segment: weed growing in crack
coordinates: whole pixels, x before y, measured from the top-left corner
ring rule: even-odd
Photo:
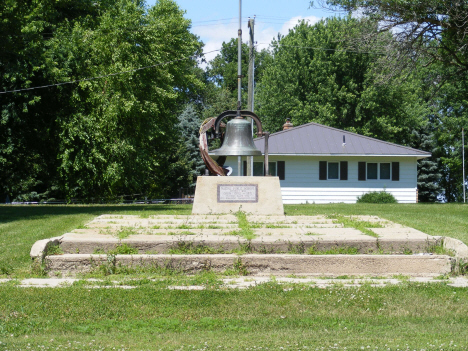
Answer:
[[[241,236],[248,240],[253,240],[256,236],[253,231],[247,219],[245,212],[239,211],[235,214],[238,219],[238,225],[240,229],[237,235]]]
[[[195,244],[190,241],[178,241],[174,247],[169,250],[168,254],[214,254],[225,253],[224,249],[220,248],[215,248],[211,247],[201,244]]]
[[[103,275],[107,276],[108,275],[115,274],[116,272],[116,255],[114,254],[108,254],[107,256],[106,263],[99,266],[99,270],[101,271]]]
[[[196,226],[195,229],[223,229],[223,226],[219,225],[210,224],[206,225],[202,224],[200,224]]]
[[[35,275],[42,277],[48,276],[47,275],[47,269],[46,265],[45,260],[35,259],[37,260],[34,260],[31,266],[31,272]]]
[[[364,234],[374,237],[379,238],[378,234],[367,228],[384,228],[380,223],[365,221],[349,217],[341,216],[343,215],[334,214],[327,217],[333,219],[334,224],[341,224],[345,227],[354,228],[360,231]]]
[[[231,253],[242,255],[248,253],[252,253],[254,250],[250,240],[249,240],[245,242],[238,242],[239,246],[238,248],[232,250]]]
[[[169,232],[166,234],[171,235],[196,235],[196,233],[188,231],[182,231],[180,232]]]
[[[56,244],[51,244],[53,245],[47,245],[46,250],[46,256],[55,255],[63,255],[64,253],[60,245]]]
[[[403,254],[406,255],[412,255],[413,253],[413,252],[410,248],[404,247],[403,250]]]
[[[129,255],[138,254],[139,250],[137,248],[127,245],[129,244],[123,243],[125,244],[120,244],[113,249],[106,252],[103,248],[98,248],[94,249],[93,254],[100,255],[105,255],[103,254],[112,255]]]
[[[334,247],[327,250],[317,250],[316,245],[312,246],[307,250],[307,254],[312,255],[354,255],[359,254],[359,252],[358,248],[354,247]]]
[[[246,276],[250,274],[248,270],[247,271],[247,266],[242,262],[241,258],[236,258],[233,263],[233,268],[231,269],[227,269],[224,273],[224,275],[231,276],[235,276],[239,275],[242,276]]]
[[[427,242],[427,247],[426,251],[437,255],[447,255],[453,257],[455,256],[455,253],[451,250],[445,248],[443,244],[443,240],[439,240],[441,241],[437,241],[434,243]]]
[[[130,237],[128,236],[133,235],[138,234],[135,228],[133,227],[122,227],[117,233],[117,237],[120,239],[124,239]]]
[[[288,242],[288,253],[291,254],[304,254],[305,252],[305,244],[301,241],[300,243],[296,244],[294,244],[290,242]]]
[[[281,228],[291,228],[291,226],[286,224],[266,224],[265,227],[266,228],[272,229]]]
[[[126,255],[137,254],[139,253],[138,249],[130,246],[125,243],[120,245],[119,245],[114,249],[109,251],[108,254],[109,255]]]
[[[467,275],[468,273],[468,260],[463,259],[459,259],[457,260],[453,260],[451,261],[452,265],[451,271],[451,275],[455,276],[460,275]]]
[[[256,252],[260,253],[261,254],[271,254],[280,253],[276,251],[275,248],[268,248],[268,247],[264,245],[261,245],[256,248]]]

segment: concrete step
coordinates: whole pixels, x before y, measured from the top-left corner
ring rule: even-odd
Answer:
[[[414,238],[410,240],[404,237],[398,238],[376,238],[364,235],[352,235],[355,229],[347,229],[351,232],[346,235],[260,235],[254,239],[248,240],[238,235],[219,235],[212,233],[206,233],[202,235],[185,235],[183,230],[179,235],[154,235],[136,234],[124,239],[119,239],[113,236],[93,233],[73,233],[65,234],[58,242],[63,252],[69,254],[92,254],[98,252],[107,252],[114,250],[117,246],[125,244],[138,250],[139,254],[157,254],[170,253],[170,250],[193,247],[202,247],[229,253],[239,250],[262,253],[307,253],[311,250],[322,252],[340,249],[353,249],[362,254],[371,254],[422,253],[431,251],[431,246],[440,245],[440,241],[437,237],[423,238]]]
[[[388,276],[397,275],[434,276],[450,273],[452,260],[449,256],[437,255],[325,255],[249,254],[239,256],[232,254],[206,255],[118,255],[114,256],[81,254],[65,254],[54,256],[46,256],[45,263],[48,271],[52,274],[72,275],[89,272],[101,265],[120,267],[155,267],[174,270],[186,273],[194,273],[206,270],[222,273],[228,270],[245,274],[286,276],[292,274],[329,276],[346,275],[377,275]]]
[[[403,274],[407,275],[430,274],[438,275],[448,273],[456,264],[456,260],[465,260],[468,256],[468,247],[455,239],[430,236],[417,230],[373,216],[348,217],[353,223],[350,228],[323,216],[247,216],[250,227],[249,233],[256,238],[249,240],[240,235],[239,221],[235,215],[169,216],[135,216],[103,215],[96,218],[81,229],[77,229],[60,237],[41,240],[35,243],[31,250],[31,258],[45,264],[50,276],[58,273],[74,275],[78,272],[87,272],[101,265],[153,266],[166,267],[190,273],[205,269],[211,269],[218,272],[235,269],[251,274],[298,275],[386,275]],[[112,251],[124,244],[138,250],[138,255],[114,255]],[[455,253],[456,259],[447,256],[430,254],[439,244]],[[57,248],[50,250],[51,246],[59,246],[64,255],[50,255],[53,251],[60,252]],[[370,223],[365,231],[358,230],[363,223]],[[354,253],[349,255],[336,255],[336,253]],[[192,253],[216,253],[200,255]],[[341,221],[349,226],[351,222]]]

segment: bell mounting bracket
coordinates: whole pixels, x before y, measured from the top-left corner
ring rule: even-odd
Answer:
[[[214,126],[215,128],[215,132],[217,137],[220,137],[220,133],[219,129],[221,124],[221,122],[224,118],[231,117],[238,117],[238,111],[229,110],[222,113],[216,118]],[[261,122],[258,116],[254,113],[250,111],[246,110],[241,110],[240,113],[241,117],[248,117],[252,118],[255,122],[257,127],[257,134],[258,136],[262,136],[264,135]]]

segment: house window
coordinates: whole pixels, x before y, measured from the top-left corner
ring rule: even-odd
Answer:
[[[263,162],[253,162],[253,176],[263,176],[263,171],[264,173],[263,166]]]
[[[386,180],[399,181],[399,162],[375,163],[358,162],[358,180],[362,181],[369,180],[378,180],[376,179]]]
[[[319,180],[348,180],[348,161],[332,162],[323,161],[319,161]]]
[[[390,163],[380,163],[380,179],[384,179],[389,180],[390,178],[391,171]]]
[[[264,162],[253,162],[253,176],[263,176],[264,172]],[[277,171],[276,162],[269,162],[269,172],[271,176],[277,176]]]
[[[367,179],[371,180],[374,179],[378,179],[378,164],[376,163],[367,163]]]
[[[339,163],[337,162],[328,162],[328,179],[339,179]]]
[[[285,161],[278,161],[274,162],[269,162],[269,172],[271,176],[278,176],[280,180],[285,180]],[[264,174],[264,162],[253,162],[253,176],[263,176]],[[247,176],[247,163],[245,160],[243,163],[243,172],[244,176]]]

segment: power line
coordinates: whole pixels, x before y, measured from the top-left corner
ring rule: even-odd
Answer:
[[[152,25],[148,25],[136,26],[132,25],[132,26],[125,27],[111,28],[107,29],[99,27],[91,30],[88,29],[87,32],[97,32],[106,33],[118,31],[131,32],[140,32],[152,29]],[[28,37],[37,36],[28,40],[31,41],[38,39],[41,35],[43,37],[40,39],[46,40],[51,39],[57,37],[57,33],[53,32],[40,32],[36,33],[16,34],[3,33],[5,36],[16,37]],[[221,19],[211,20],[195,21],[191,21],[190,26],[191,28],[195,27],[216,25],[219,24],[230,23],[237,18],[223,18]],[[59,35],[58,38],[64,38],[73,37],[73,34],[66,35]],[[247,22],[248,18],[243,19]]]
[[[313,50],[330,51],[334,51],[339,52],[367,54],[385,55],[385,53],[377,52],[369,52],[356,50],[340,49],[322,48],[318,47],[300,46],[293,45],[289,45],[278,43],[274,44],[268,43],[257,43],[257,45],[267,45],[278,46],[294,48],[309,49]]]
[[[138,71],[150,68],[166,65],[177,62],[195,58],[199,55],[193,55],[187,57],[153,65],[138,68],[125,71],[118,72],[110,74],[80,79],[75,80],[71,81],[52,84],[46,85],[27,88],[18,89],[7,91],[0,92],[0,94],[12,93],[33,90],[59,86],[78,83],[80,82],[89,81],[110,77]],[[214,52],[221,51],[221,49],[216,49],[218,50],[214,50],[207,52],[203,52],[203,54],[208,54]]]
[[[211,20],[191,21],[190,26],[192,28],[196,27],[215,26],[219,24],[228,24],[237,19],[233,17],[231,18],[226,18]],[[133,26],[106,29],[100,28],[96,28],[90,32],[100,32],[104,33],[113,32],[117,30],[127,32],[139,32],[151,29],[151,26],[146,25],[137,27],[132,25]],[[40,33],[14,34],[3,33],[7,36],[14,37],[27,37],[36,36],[36,38],[29,39],[29,41],[37,40],[41,36],[43,37],[39,39],[46,40],[51,39],[58,36],[55,32],[44,32]],[[274,21],[261,21],[262,23],[277,24],[283,24],[295,20],[290,18],[272,17],[262,17],[261,18],[271,19]],[[66,38],[73,37],[73,34],[66,35],[60,35],[59,38]],[[249,17],[246,17],[241,20],[247,23]],[[273,22],[275,21],[281,21],[279,22]]]
[[[197,21],[193,21],[192,24],[205,23],[213,22],[228,21],[232,21],[238,19],[234,17],[231,18],[218,19],[212,20]]]
[[[153,65],[146,66],[130,70],[118,72],[110,74],[86,78],[65,82],[33,87],[0,92],[0,94],[12,93],[33,90],[46,88],[70,84],[73,84],[86,81],[90,81],[105,78],[138,71],[146,69],[165,65],[197,57],[197,55],[193,55],[187,57]],[[384,53],[374,52],[367,52],[355,50],[337,49],[314,47],[293,45],[289,45],[278,43],[274,44],[268,43],[256,43],[255,47],[258,47],[260,45],[269,45],[286,47],[291,48],[309,49],[312,50],[329,51],[342,52],[349,53],[370,54],[385,55]],[[223,49],[217,49],[207,52],[203,52],[203,56],[204,55],[215,52],[221,51]]]

